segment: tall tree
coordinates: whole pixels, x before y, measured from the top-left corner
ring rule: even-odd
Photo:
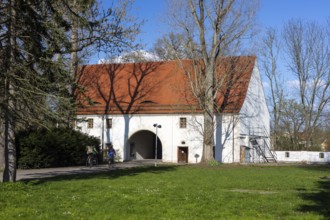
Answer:
[[[187,45],[187,51],[189,51],[194,64],[194,71],[190,72],[186,71],[188,75],[193,75],[196,77],[189,77],[195,81],[191,83],[193,92],[198,100],[204,113],[204,143],[202,161],[206,162],[213,159],[214,133],[215,126],[214,117],[217,110],[215,101],[217,92],[221,87],[223,79],[215,78],[215,73],[221,64],[220,57],[229,54],[235,54],[238,44],[239,46],[243,37],[247,37],[251,30],[253,25],[257,6],[257,1],[234,0],[192,0],[186,1],[182,0],[180,1],[170,1],[171,9],[171,16],[179,31],[191,43]],[[200,53],[196,53],[196,49],[200,50]],[[201,60],[204,65],[199,65]],[[196,57],[195,54],[202,55]],[[193,42],[197,42],[197,46]]]
[[[271,28],[267,28],[266,32],[262,42],[262,46],[260,49],[260,61],[261,67],[265,75],[270,87],[269,103],[272,109],[273,121],[272,125],[273,133],[273,146],[276,150],[276,143],[277,137],[280,132],[280,120],[282,117],[282,109],[284,104],[284,100],[285,96],[283,86],[283,81],[281,73],[279,69],[279,61],[280,51],[281,45],[279,37],[276,30]]]
[[[201,57],[200,51],[199,51],[196,43],[194,42],[190,42],[190,39],[186,39],[184,34],[176,33],[171,32],[171,33],[165,35],[157,40],[152,50],[161,60],[169,60],[184,59],[188,59],[192,57]],[[191,52],[195,52],[192,55]],[[189,48],[193,48],[194,49],[189,49]]]
[[[292,99],[285,99],[282,103],[281,108],[281,112],[279,120],[279,125],[277,134],[278,134],[277,146],[277,150],[303,150],[300,144],[301,139],[300,134],[304,124],[303,109],[302,105],[297,102],[296,100]],[[282,141],[286,139],[288,141]]]
[[[136,32],[138,25],[124,23],[127,15],[126,7],[129,1],[124,1],[121,8],[120,3],[109,10],[101,16],[98,12],[99,8],[95,7],[95,0],[87,1],[75,0],[73,6],[66,1],[18,0],[5,0],[0,2],[0,45],[1,65],[0,86],[2,94],[0,100],[1,131],[0,144],[0,161],[1,181],[16,181],[16,155],[14,134],[16,128],[31,126],[41,126],[48,127],[52,121],[64,121],[72,110],[72,98],[69,94],[69,87],[73,92],[75,84],[70,74],[75,74],[78,64],[76,55],[85,49],[105,49],[113,51],[120,50],[119,46],[128,46]]]
[[[2,128],[0,147],[1,149],[0,162],[3,173],[1,176],[1,181],[15,181],[16,177],[16,160],[15,137],[15,130],[17,127],[40,123],[51,117],[57,117],[56,113],[52,111],[48,102],[49,98],[56,96],[64,84],[58,80],[63,73],[59,67],[60,66],[57,62],[53,62],[54,51],[58,48],[64,48],[65,41],[55,41],[54,37],[64,37],[65,32],[52,26],[54,13],[48,2],[32,1],[8,0],[1,3],[1,31],[0,36],[1,52],[3,63],[3,70],[0,77],[0,81],[4,86],[2,99],[0,105]]]
[[[1,120],[3,128],[0,145],[2,154],[0,160],[3,173],[0,180],[7,181],[15,181],[16,177],[16,154],[14,134],[18,122],[22,124],[30,118],[30,114],[38,107],[40,103],[44,102],[46,97],[44,91],[53,87],[50,83],[44,88],[45,84],[37,86],[37,84],[49,79],[50,75],[55,74],[55,70],[45,74],[41,75],[40,71],[45,68],[45,64],[48,63],[51,57],[47,47],[49,37],[53,30],[46,31],[45,26],[49,24],[49,16],[45,16],[41,24],[41,16],[45,9],[35,1],[27,1],[11,0],[9,1],[2,1],[1,6],[1,33],[0,37],[1,43],[1,53],[4,54],[1,70],[3,70],[0,80],[4,85],[1,96],[3,98],[1,101]],[[40,111],[39,116],[46,112]],[[32,108],[29,102],[34,104]],[[31,99],[34,95],[35,99]]]
[[[291,20],[284,26],[283,35],[285,44],[289,70],[291,71],[297,80],[298,84],[297,91],[298,89],[299,102],[302,107],[302,112],[304,121],[303,132],[303,138],[305,142],[305,149],[308,149],[312,144],[312,138],[316,128],[320,125],[320,119],[330,102],[330,50],[329,25],[323,25],[312,22],[304,22],[300,20]]]
[[[70,39],[70,56],[68,59],[68,67],[69,77],[71,81],[70,92],[74,106],[76,96],[80,88],[76,87],[78,65],[82,64],[87,59],[96,52],[102,52],[110,56],[116,56],[124,50],[131,49],[137,47],[134,44],[135,37],[139,32],[140,27],[142,23],[138,21],[135,17],[129,15],[130,9],[133,3],[133,0],[124,0],[119,2],[113,1],[108,1],[107,3],[112,6],[105,10],[100,2],[95,0],[81,1],[83,0],[74,0],[67,3],[64,1],[58,7],[62,10],[67,23],[69,24],[68,36]],[[73,111],[69,112],[67,122],[70,122],[74,117],[75,112],[73,107]]]

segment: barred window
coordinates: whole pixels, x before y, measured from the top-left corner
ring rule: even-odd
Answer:
[[[324,158],[324,153],[319,153],[319,158]]]
[[[106,121],[106,127],[107,129],[111,129],[112,127],[112,118],[107,118]]]
[[[87,119],[87,128],[90,128],[88,129],[93,128],[93,119]]]
[[[181,117],[183,118],[180,118],[180,128],[186,128],[187,126],[187,119],[185,117]]]
[[[291,157],[290,156],[289,152],[285,152],[285,157],[287,158]]]

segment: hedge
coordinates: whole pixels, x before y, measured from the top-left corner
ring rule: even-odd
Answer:
[[[99,139],[69,128],[55,128],[50,130],[44,129],[40,129],[25,131],[16,134],[16,141],[18,164],[18,168],[38,168],[55,167],[72,166],[85,164],[86,156],[86,147],[90,145],[96,146],[99,151],[100,140]]]

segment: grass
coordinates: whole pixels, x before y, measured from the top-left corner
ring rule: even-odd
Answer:
[[[279,219],[330,219],[330,179],[321,178],[325,176],[330,177],[330,166],[255,166],[221,165],[216,167],[190,166],[172,166],[144,167],[121,170],[113,170],[109,172],[56,177],[43,179],[0,184],[0,219],[158,219]]]

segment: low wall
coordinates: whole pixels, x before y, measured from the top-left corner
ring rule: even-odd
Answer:
[[[303,163],[330,163],[330,152],[326,152],[306,151],[275,151],[277,156],[277,161],[280,162],[284,162]]]

